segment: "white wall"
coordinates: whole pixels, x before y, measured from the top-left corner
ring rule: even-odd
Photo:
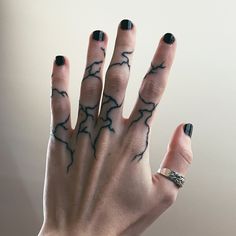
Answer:
[[[89,34],[96,29],[103,29],[109,36],[108,58],[110,59],[113,48],[118,23],[124,18],[131,19],[137,26],[137,41],[131,76],[126,98],[125,115],[129,114],[136,98],[138,89],[144,74],[147,70],[160,37],[167,32],[173,32],[178,41],[177,54],[166,91],[161,102],[152,131],[151,150],[151,161],[153,172],[157,169],[164,154],[169,139],[176,126],[182,122],[192,122],[194,126],[192,141],[194,161],[187,177],[187,183],[181,191],[175,204],[166,212],[146,231],[145,236],[161,235],[192,236],[206,235],[211,236],[236,236],[236,177],[235,173],[236,161],[236,77],[235,57],[236,53],[236,6],[235,1],[200,0],[196,1],[184,0],[174,1],[168,0],[132,1],[122,0],[116,1],[42,0],[38,1],[26,0],[0,0],[0,136],[0,235],[9,236],[19,235],[30,236],[38,234],[42,221],[42,196],[46,148],[49,132],[50,112],[49,114],[50,77],[54,56],[61,54],[68,56],[71,64],[71,72],[70,95],[72,99],[73,121],[75,123],[77,111],[80,81],[84,68]]]

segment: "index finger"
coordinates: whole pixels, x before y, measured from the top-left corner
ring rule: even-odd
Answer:
[[[172,34],[168,33],[162,37],[160,41],[157,49],[152,60],[151,65],[142,82],[139,92],[139,96],[136,102],[136,104],[128,120],[129,128],[139,123],[143,124],[150,128],[150,123],[153,117],[154,111],[160,101],[166,87],[167,83],[168,76],[174,59],[176,47],[176,42],[175,38]]]

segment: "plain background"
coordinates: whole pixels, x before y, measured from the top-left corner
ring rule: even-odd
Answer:
[[[158,114],[152,128],[150,149],[151,153],[151,162],[153,173],[157,170],[164,154],[169,140],[176,126],[182,122],[192,122],[194,126],[192,141],[194,160],[187,177],[187,182],[178,197],[176,203],[161,216],[143,235],[148,236],[160,235],[193,236],[236,236],[236,177],[235,173],[236,161],[236,77],[235,61],[236,49],[236,26],[235,1],[200,0],[196,1],[183,0],[175,1],[166,0],[136,1],[110,1],[42,0],[38,1],[26,0],[0,0],[0,97],[0,151],[1,155],[0,170],[0,236],[28,236],[37,235],[42,223],[42,199],[46,149],[48,140],[50,119],[50,76],[54,57],[59,54],[68,56],[71,64],[70,79],[70,92],[73,114],[73,124],[75,123],[78,105],[79,87],[84,69],[89,34],[94,30],[101,29],[108,33],[109,39],[106,66],[110,60],[114,44],[118,23],[125,18],[131,19],[137,25],[137,42],[125,104],[125,115],[128,116],[135,101],[141,81],[148,68],[160,37],[167,32],[171,32],[176,36],[178,43],[177,54],[166,91],[160,104]]]

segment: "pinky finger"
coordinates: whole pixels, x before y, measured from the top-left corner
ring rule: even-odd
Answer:
[[[69,76],[69,61],[66,57],[59,55],[61,56],[56,56],[56,57],[53,64],[53,69],[51,79],[51,125],[54,129],[56,126],[61,124],[62,128],[65,130],[71,129],[70,108],[70,103],[68,94]]]

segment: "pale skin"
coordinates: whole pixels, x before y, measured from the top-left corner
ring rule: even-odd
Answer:
[[[167,84],[168,77],[174,58],[176,47],[176,40],[171,43],[167,43],[161,38],[151,63],[153,67],[148,68],[138,92],[137,101],[128,118],[124,118],[122,112],[125,93],[129,77],[131,62],[135,46],[135,40],[136,26],[123,30],[119,24],[114,52],[109,66],[103,79],[103,67],[108,40],[108,36],[104,33],[103,38],[97,39],[91,34],[89,41],[86,71],[82,80],[79,100],[80,106],[76,126],[72,129],[70,115],[70,99],[68,94],[69,78],[69,60],[64,55],[64,63],[57,65],[54,60],[52,73],[51,120],[51,133],[48,144],[44,191],[44,219],[39,236],[128,236],[138,236],[165,211],[175,202],[177,195],[180,190],[174,183],[158,173],[151,173],[149,152],[150,130]],[[193,158],[191,146],[191,139],[184,131],[184,123],[180,123],[175,130],[168,145],[166,153],[160,167],[165,167],[180,173],[185,176]],[[98,104],[101,100],[100,110]]]

